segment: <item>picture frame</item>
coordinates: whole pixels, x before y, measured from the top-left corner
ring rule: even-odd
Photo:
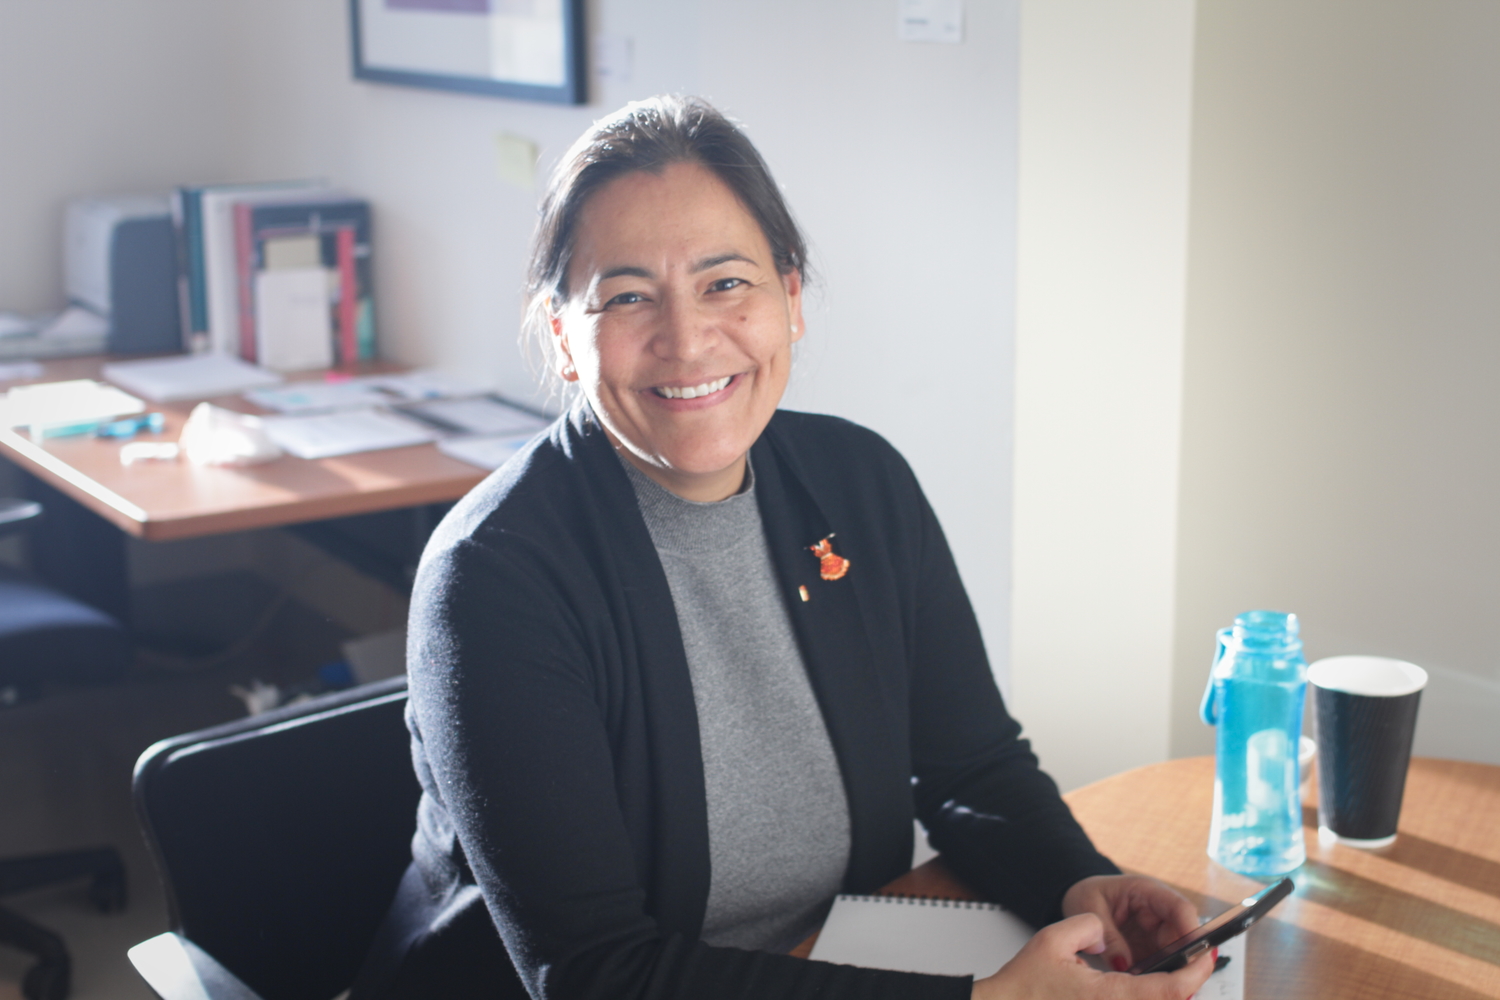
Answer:
[[[349,0],[354,78],[376,82],[571,105],[586,101],[583,14],[583,0]]]

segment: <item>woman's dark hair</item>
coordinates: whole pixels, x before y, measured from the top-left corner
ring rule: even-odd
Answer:
[[[522,337],[530,337],[550,363],[554,348],[547,312],[568,300],[568,272],[575,245],[578,218],[589,197],[615,179],[640,170],[658,174],[674,163],[696,163],[713,172],[737,197],[757,223],[769,244],[778,273],[806,275],[806,243],[765,163],[751,142],[730,119],[699,97],[659,96],[630,104],[598,122],[575,142],[554,170],[541,204],[528,268],[526,317]]]

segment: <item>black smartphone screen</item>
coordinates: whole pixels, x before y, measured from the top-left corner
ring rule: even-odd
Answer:
[[[1128,970],[1132,974],[1174,971],[1183,967],[1203,952],[1219,945],[1243,932],[1289,894],[1294,888],[1291,878],[1283,878],[1260,892],[1217,916],[1150,956],[1138,962]]]

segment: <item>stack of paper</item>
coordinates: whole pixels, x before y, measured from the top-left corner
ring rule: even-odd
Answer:
[[[498,436],[530,436],[547,425],[547,419],[520,409],[492,396],[476,396],[462,399],[437,399],[404,405],[400,410],[452,433]]]
[[[141,400],[102,383],[84,379],[80,380],[17,386],[9,391],[0,407],[0,420],[7,426],[28,426],[33,437],[38,438],[63,428],[78,427],[111,419],[120,416],[142,412],[145,408]]]
[[[281,377],[225,354],[201,354],[107,364],[102,370],[105,378],[124,388],[158,402],[206,399],[282,382]]]
[[[318,459],[354,453],[427,443],[438,437],[435,431],[387,411],[372,408],[361,410],[350,410],[318,415],[266,417],[262,421],[262,427],[275,443],[288,453],[304,459]]]
[[[334,381],[297,381],[273,388],[257,389],[245,393],[246,398],[263,408],[284,413],[307,413],[454,398],[483,396],[483,390],[470,382],[433,370],[418,370],[408,372],[345,378]]]

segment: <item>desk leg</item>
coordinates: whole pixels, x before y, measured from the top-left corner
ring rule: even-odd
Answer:
[[[125,536],[117,527],[36,477],[25,474],[25,491],[28,498],[41,502],[46,510],[43,516],[28,532],[27,543],[32,571],[45,583],[114,617],[128,628],[132,619]]]

